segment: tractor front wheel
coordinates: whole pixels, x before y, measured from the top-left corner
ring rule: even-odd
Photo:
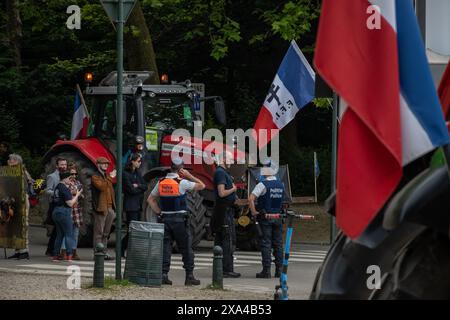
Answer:
[[[83,224],[80,229],[80,233],[78,243],[78,247],[87,247],[92,246],[93,240],[93,211],[92,204],[91,181],[91,177],[98,169],[87,159],[82,155],[76,152],[63,152],[52,157],[49,162],[45,164],[45,177],[53,173],[55,169],[56,159],[60,157],[66,159],[68,163],[73,163],[76,165],[78,173],[78,180],[83,184],[83,191],[82,196],[79,200],[82,208]],[[47,216],[48,206],[48,199],[43,199],[41,208],[40,207],[41,214],[45,220]]]

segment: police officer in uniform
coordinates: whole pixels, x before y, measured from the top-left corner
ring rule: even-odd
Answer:
[[[183,162],[179,159],[174,159],[171,166],[171,172],[169,173],[156,184],[149,197],[148,202],[154,212],[159,215],[158,221],[164,223],[164,233],[162,279],[163,284],[171,285],[172,281],[168,277],[170,266],[173,241],[175,240],[178,247],[182,255],[183,264],[186,274],[185,285],[200,285],[200,281],[195,278],[193,274],[194,266],[194,254],[192,248],[192,237],[189,225],[187,204],[186,201],[186,192],[203,190],[205,186],[201,180],[195,177],[188,171],[183,169]],[[160,208],[157,202],[158,196],[160,199]]]
[[[255,275],[258,278],[271,278],[271,252],[272,248],[275,261],[276,268],[275,277],[280,277],[281,273],[283,256],[282,243],[282,220],[280,216],[282,207],[282,202],[285,188],[283,183],[275,177],[276,171],[273,167],[269,167],[270,163],[261,169],[261,175],[266,178],[256,185],[249,198],[249,206],[252,214],[259,222],[262,233],[260,240],[263,270]],[[255,200],[258,201],[255,207]]]
[[[226,157],[232,160],[233,156],[230,152],[227,152],[216,155],[216,157],[218,166],[214,174],[214,180],[216,200],[211,223],[212,230],[215,234],[215,245],[223,247],[223,278],[238,278],[242,274],[234,272],[234,259],[233,255],[235,247],[236,239],[234,216],[234,210],[233,206],[237,198],[236,193],[237,189],[233,182],[232,178],[226,169],[230,168],[230,164],[226,162]]]

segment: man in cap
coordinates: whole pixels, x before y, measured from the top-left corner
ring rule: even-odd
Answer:
[[[262,233],[260,240],[263,270],[255,275],[258,278],[271,278],[271,254],[272,248],[275,261],[276,270],[275,277],[280,277],[281,273],[283,253],[282,248],[282,222],[281,213],[283,197],[285,188],[283,183],[275,176],[278,168],[267,161],[261,169],[261,180],[254,188],[249,198],[249,207],[252,214],[259,222]],[[254,205],[257,199],[257,206]]]
[[[127,152],[123,157],[122,162],[123,167],[125,166],[129,158],[133,153],[137,153],[138,154],[143,158],[144,158],[144,147],[145,141],[144,137],[137,135],[136,137],[135,135],[134,140],[133,139],[134,144],[130,145],[129,149]]]
[[[115,194],[112,181],[116,176],[116,171],[115,169],[108,174],[107,171],[110,164],[110,161],[104,157],[100,157],[96,160],[97,164],[98,172],[92,175],[91,179],[92,187],[92,200],[94,212],[93,216],[94,220],[94,229],[93,244],[94,249],[98,243],[103,243],[106,254],[107,243],[110,232],[115,216]],[[113,259],[110,256],[106,255],[105,260]]]
[[[186,200],[186,192],[203,190],[205,186],[201,180],[195,177],[188,171],[183,168],[183,163],[180,158],[172,159],[171,172],[169,173],[156,184],[147,201],[155,213],[159,216],[158,220],[164,224],[163,267],[162,283],[171,285],[172,281],[168,277],[170,266],[173,241],[175,240],[178,247],[182,254],[183,266],[186,272],[185,285],[200,285],[200,281],[195,278],[193,274],[194,266],[194,254],[192,248],[192,237],[189,224],[187,203]],[[157,202],[157,197],[160,197],[160,207]]]

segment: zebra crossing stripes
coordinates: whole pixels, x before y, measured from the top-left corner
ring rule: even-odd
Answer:
[[[67,267],[71,265],[80,267],[81,276],[92,277],[94,268],[94,261],[73,261],[72,263],[62,262],[39,262],[35,263],[31,259],[29,263],[16,265],[14,270],[17,272],[34,273],[60,275],[67,275]],[[310,251],[307,250],[299,252],[290,252],[289,263],[320,263],[325,259],[326,251]],[[234,254],[235,260],[234,267],[247,267],[261,265],[261,254],[258,252],[242,252],[238,251]],[[195,266],[196,270],[207,269],[212,269],[213,256],[211,252],[195,252]],[[171,270],[183,270],[183,264],[181,254],[173,254],[171,261]],[[115,272],[115,261],[105,261],[104,268],[106,276],[114,276]],[[122,268],[124,271],[126,261],[122,260]]]

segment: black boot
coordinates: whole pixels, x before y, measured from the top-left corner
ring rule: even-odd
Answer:
[[[270,269],[271,268],[267,268],[263,267],[263,270],[259,273],[256,274],[256,278],[271,278]]]
[[[162,277],[162,284],[168,285],[172,285],[172,281],[169,279],[167,274],[163,274]]]
[[[277,266],[274,276],[276,278],[280,278],[281,276],[282,270],[281,266],[279,269]]]
[[[13,255],[8,257],[7,259],[18,259],[20,255],[20,254],[21,253],[17,252]]]
[[[185,285],[187,286],[196,285],[200,285],[200,280],[196,279],[191,271],[190,273],[186,273]]]
[[[20,260],[25,259],[29,259],[29,253],[27,252],[22,252],[24,253],[20,253],[17,259]]]

